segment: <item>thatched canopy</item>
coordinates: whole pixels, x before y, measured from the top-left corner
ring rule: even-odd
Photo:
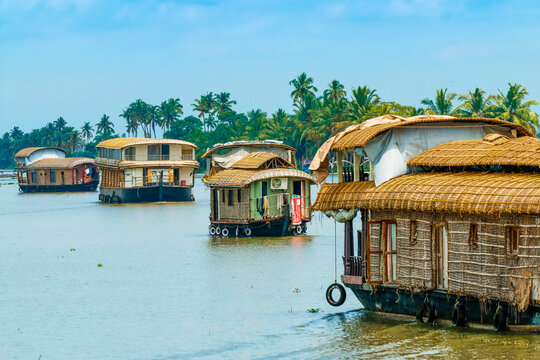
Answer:
[[[517,130],[517,136],[535,136],[531,132],[521,125],[498,119],[486,118],[460,118],[448,116],[434,115],[423,115],[408,118],[404,118],[397,116],[393,116],[392,119],[383,119],[375,118],[345,130],[345,134],[335,141],[331,147],[331,150],[343,150],[352,148],[363,147],[372,139],[378,135],[392,128],[397,127],[417,125],[440,122],[448,122],[465,125],[468,123],[480,123],[488,125],[497,125],[511,128]]]
[[[30,148],[25,148],[19,151],[15,154],[15,158],[24,158],[28,157],[33,153],[39,150],[50,149],[54,149],[58,150],[67,154],[66,150],[56,147],[28,147]]]
[[[222,144],[216,144],[208,149],[202,156],[202,159],[210,155],[214,152],[219,150],[232,148],[239,147],[249,146],[250,147],[277,147],[296,152],[296,149],[290,146],[285,144],[281,141],[273,140],[258,140],[256,141],[234,141]]]
[[[42,169],[71,169],[77,166],[86,164],[90,165],[94,165],[94,159],[88,158],[49,158],[36,161],[27,166],[27,170]]]
[[[290,163],[281,157],[277,155],[265,152],[254,152],[247,155],[235,163],[233,164],[231,168],[240,169],[254,169],[269,168],[273,168],[294,167]]]
[[[144,167],[151,168],[169,168],[182,167],[198,169],[200,164],[195,160],[153,160],[143,161],[139,160],[135,161],[127,161],[115,160],[104,158],[96,158],[96,165],[103,168],[118,168],[122,169],[133,168],[140,168]]]
[[[540,174],[514,173],[463,172],[459,173],[421,173],[402,176],[390,180],[376,187],[373,182],[327,183],[322,185],[312,209],[321,211],[359,208],[377,210],[401,210],[462,213],[481,214],[540,214]]]
[[[96,145],[98,147],[102,147],[112,149],[121,149],[132,146],[141,145],[167,144],[172,145],[179,145],[191,147],[196,149],[198,148],[195,144],[185,141],[173,139],[160,139],[140,138],[132,137],[130,138],[117,138],[105,140]]]
[[[205,179],[206,184],[209,186],[238,187],[244,187],[256,181],[272,178],[295,178],[308,180],[312,183],[314,183],[314,179],[308,174],[302,171],[294,169],[281,168],[281,169],[250,170],[238,169],[227,169],[210,176]]]
[[[430,149],[411,159],[407,164],[414,166],[453,167],[471,166],[478,165],[506,165],[527,166],[540,167],[540,138],[527,136],[511,139],[505,136],[497,134],[490,134],[482,140],[478,140],[456,141],[442,144]]]

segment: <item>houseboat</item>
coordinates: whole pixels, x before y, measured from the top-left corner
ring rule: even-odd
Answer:
[[[92,158],[66,158],[66,151],[60,148],[52,147],[33,147],[23,149],[16,153],[15,158],[17,164],[16,168],[19,188],[21,192],[65,192],[88,191],[95,191],[99,183],[99,173]]]
[[[132,138],[115,138],[100,142],[97,146],[98,156],[95,163],[102,171],[99,201],[110,203],[173,201],[194,201],[193,190],[195,175],[199,165],[195,158],[196,145],[182,140],[166,139]]]
[[[333,153],[337,159],[338,183],[323,183],[312,208],[344,223],[344,247],[342,283],[354,293],[367,310],[414,316],[419,322],[441,320],[451,321],[456,325],[487,324],[498,330],[509,328],[540,330],[540,140],[522,126],[501,120],[481,118],[455,118],[444,116],[420,116],[408,118],[386,115],[351,127],[331,138],[321,147],[312,162],[311,167],[320,183],[328,174],[329,153]],[[345,288],[336,282],[327,289],[327,299],[331,305],[339,306],[345,301]],[[346,158],[354,165],[347,167],[343,165]],[[355,225],[357,229],[357,241],[353,241]]]
[[[310,185],[315,181],[310,175],[295,168],[295,149],[279,141],[243,141],[217,145],[207,151],[203,156],[207,161],[207,173],[203,179],[211,192],[211,207],[209,233],[213,236],[233,237],[254,236],[280,236],[306,233],[307,223],[311,221],[310,202]]]

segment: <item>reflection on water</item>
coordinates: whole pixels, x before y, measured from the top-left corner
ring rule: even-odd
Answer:
[[[449,357],[454,358],[533,358],[539,351],[539,335],[498,333],[398,321],[364,311],[350,291],[343,306],[335,309],[325,302],[325,290],[334,280],[334,223],[323,216],[315,216],[307,235],[281,238],[212,238],[208,235],[209,191],[197,182],[195,202],[174,203],[105,205],[97,203],[97,193],[47,194],[19,195],[15,184],[0,186],[0,359],[195,359],[249,358],[268,359]],[[338,267],[343,244],[338,240]],[[338,234],[343,232],[342,226],[337,224]]]

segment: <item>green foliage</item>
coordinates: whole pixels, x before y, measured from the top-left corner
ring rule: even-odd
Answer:
[[[354,87],[349,95],[339,80],[333,80],[319,97],[313,79],[304,72],[289,82],[293,89],[291,93],[293,110],[290,114],[281,108],[270,114],[258,108],[239,114],[233,108],[237,103],[228,92],[208,92],[193,101],[192,108],[196,116],[190,115],[183,117],[183,106],[178,98],[170,98],[155,106],[138,99],[127,106],[119,116],[125,119],[127,136],[156,136],[156,127],[162,127],[165,138],[180,139],[195,143],[199,148],[196,153],[198,161],[207,148],[217,143],[239,140],[260,140],[273,139],[280,140],[298,150],[297,156],[299,164],[311,159],[321,144],[330,137],[352,125],[359,124],[366,120],[387,114],[393,114],[405,117],[427,114],[448,114],[464,117],[494,117],[521,124],[536,132],[535,127],[538,123],[538,115],[531,108],[537,101],[525,99],[528,94],[526,88],[518,84],[510,84],[506,93],[499,90],[497,95],[487,95],[485,91],[478,88],[458,97],[455,93],[448,93],[448,89],[437,89],[435,99],[425,98],[420,102],[426,109],[381,100],[375,89],[364,86]],[[62,117],[28,133],[24,133],[19,127],[15,127],[0,138],[0,168],[10,168],[14,166],[13,157],[16,151],[28,146],[57,146],[67,149],[70,156],[96,157],[96,143],[115,136],[114,125],[108,116],[104,114],[94,128],[88,121],[79,131],[69,125]],[[453,107],[456,100],[463,101],[458,107]],[[201,161],[201,172],[206,164]]]

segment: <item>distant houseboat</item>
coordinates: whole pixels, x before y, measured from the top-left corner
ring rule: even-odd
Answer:
[[[519,325],[521,329],[540,330],[540,140],[522,126],[501,120],[478,118],[455,118],[444,116],[420,116],[409,118],[387,115],[349,128],[328,140],[313,159],[311,167],[320,183],[328,175],[328,155],[332,150],[337,158],[338,183],[323,183],[313,208],[344,223],[344,272],[341,278],[368,310],[416,316],[417,321],[451,320],[456,326],[471,323],[487,323],[499,330]],[[343,286],[334,283],[328,290],[327,299],[333,305],[340,305],[345,299]],[[352,220],[358,215],[358,239],[355,245]],[[334,289],[340,289],[340,299],[334,299]],[[343,166],[345,158],[352,162],[352,167]]]
[[[196,171],[199,165],[195,158],[196,145],[185,141],[170,139],[129,138],[116,138],[103,141],[97,145],[98,156],[96,163],[102,171],[99,200],[103,202],[117,203],[132,202],[178,201],[194,201],[192,191]]]
[[[63,192],[86,191],[95,191],[99,182],[99,174],[92,158],[66,158],[66,151],[62,149],[53,147],[32,147],[20,150],[15,156],[17,164],[16,168],[19,188],[21,192]]]
[[[310,203],[310,185],[315,181],[310,175],[294,168],[296,149],[275,141],[263,141],[251,142],[243,141],[217,145],[202,156],[207,159],[207,174],[204,180],[211,190],[211,208],[209,233],[214,236],[282,236],[290,234],[302,234],[306,232],[307,224],[311,220]]]

